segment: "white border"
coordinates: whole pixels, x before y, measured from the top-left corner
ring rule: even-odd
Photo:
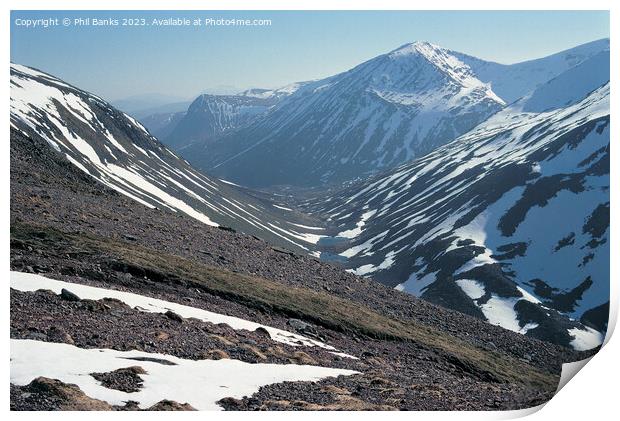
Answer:
[[[507,0],[500,2],[493,0],[442,0],[413,2],[404,0],[358,0],[354,2],[342,0],[264,0],[260,1],[236,0],[221,0],[217,3],[194,0],[161,1],[157,3],[137,0],[92,0],[87,3],[75,0],[9,0],[4,2],[2,41],[6,75],[8,76],[10,15],[10,10],[63,10],[247,10],[611,10],[611,73],[613,81],[611,85],[611,108],[616,109],[615,76],[620,70],[616,45],[618,29],[620,25],[620,2],[611,0],[590,0],[586,2],[574,0],[553,1],[547,0]],[[611,340],[608,334],[605,348],[589,362],[584,370],[541,410],[532,415],[530,419],[547,420],[551,417],[565,420],[606,419],[618,409],[616,392],[619,361],[615,356],[620,355],[617,337]],[[129,419],[178,419],[197,416],[204,417],[214,416],[220,419],[241,419],[249,417],[267,419],[313,419],[318,417],[333,419],[374,419],[379,415],[372,412],[356,413],[270,413],[212,413],[208,414],[154,413],[114,413],[114,417]],[[4,83],[4,153],[0,154],[0,166],[3,170],[4,181],[0,186],[3,198],[1,210],[5,223],[1,231],[0,247],[2,251],[5,278],[8,282],[9,242],[9,118],[9,83]],[[399,413],[386,415],[400,419],[413,417],[424,420],[459,419],[471,420],[488,419],[508,419],[527,415],[535,410],[490,413],[468,412]],[[2,397],[3,407],[8,413],[9,403],[9,354],[8,350],[9,296],[6,292],[1,297],[5,330],[2,365],[5,380],[2,384]],[[611,332],[615,326],[618,310],[618,284],[619,274],[617,260],[611,259]],[[84,413],[9,413],[11,417],[22,419],[45,417],[52,419],[83,419]],[[611,256],[619,256],[619,236],[615,222],[619,213],[614,205],[612,209],[611,240]],[[618,159],[612,153],[611,166],[611,196],[614,204],[618,189],[617,173]],[[611,122],[612,138],[620,139],[618,127]],[[95,413],[87,415],[96,419],[108,417],[107,413]]]

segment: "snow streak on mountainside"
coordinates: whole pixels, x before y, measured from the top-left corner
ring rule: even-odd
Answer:
[[[202,175],[162,145],[136,120],[115,109],[98,97],[75,88],[52,76],[21,65],[11,64],[11,127],[28,137],[40,137],[73,164],[100,182],[148,207],[184,213],[208,225],[225,225],[298,250],[306,250],[319,239],[317,234],[304,234],[300,227],[288,221],[299,221],[292,212],[282,211],[266,200],[252,196],[244,190],[224,181]]]
[[[348,71],[329,78],[303,84],[291,95],[285,98],[262,118],[206,147],[197,144],[184,152],[193,164],[247,186],[263,186],[285,184],[306,186],[346,180],[394,166],[427,152],[467,131],[503,107],[505,103],[486,84],[477,79],[470,68],[447,50],[425,42],[417,42],[372,59]]]
[[[542,58],[509,65],[486,61],[457,52],[451,51],[450,53],[468,65],[478,79],[491,84],[493,91],[508,103],[511,103],[564,72],[576,66],[602,52],[609,52],[609,38],[591,42]]]
[[[277,101],[282,99],[294,93],[302,86],[309,82],[298,82],[296,83],[292,83],[275,89],[255,88],[249,89],[238,94],[240,96],[253,97],[263,99],[271,99]]]
[[[118,300],[139,311],[158,313],[164,314],[168,311],[172,311],[184,318],[192,318],[217,324],[225,324],[236,330],[243,330],[254,331],[261,328],[268,333],[271,340],[293,346],[316,346],[333,351],[337,351],[336,349],[319,341],[315,340],[290,332],[238,318],[212,312],[202,309],[128,292],[90,286],[55,280],[39,275],[12,271],[10,275],[11,279],[10,283],[11,288],[22,291],[48,290],[61,295],[63,288],[71,291],[82,299],[99,300],[107,298]],[[347,354],[343,354],[350,358],[356,358]]]
[[[539,113],[525,112],[542,92],[552,92],[569,80],[575,88],[591,81],[581,79],[581,71],[576,70],[550,82],[528,97],[494,116],[464,136],[424,157],[328,198],[304,204],[311,211],[328,215],[335,226],[332,237],[321,240],[323,258],[340,261],[354,273],[367,276],[448,307],[486,319],[492,323],[531,336],[583,349],[598,345],[606,328],[609,293],[609,83],[605,84],[584,99],[564,108],[557,108],[557,98],[548,97],[554,111]]]

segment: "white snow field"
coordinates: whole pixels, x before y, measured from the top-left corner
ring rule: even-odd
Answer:
[[[216,402],[225,397],[242,398],[257,392],[261,386],[287,381],[317,381],[325,378],[356,374],[356,371],[305,365],[253,364],[231,359],[209,360],[187,360],[168,355],[135,351],[122,352],[110,349],[82,349],[69,344],[12,339],[10,344],[11,356],[10,381],[16,385],[26,385],[39,376],[60,380],[65,383],[77,385],[89,397],[105,401],[114,405],[121,405],[130,400],[138,402],[140,408],[147,408],[164,399],[188,404],[199,410],[222,410]],[[140,374],[143,384],[140,391],[129,393],[104,387],[90,374],[108,372],[133,366],[141,366],[147,374]]]

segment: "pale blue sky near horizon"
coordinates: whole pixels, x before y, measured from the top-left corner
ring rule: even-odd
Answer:
[[[155,93],[190,99],[202,92],[231,92],[254,87],[279,87],[293,82],[322,78],[347,70],[362,62],[416,40],[423,40],[484,59],[504,63],[512,63],[541,57],[594,40],[609,37],[609,13],[604,11],[260,11],[11,11],[11,61],[38,68],[112,101],[139,95]],[[46,17],[144,18],[148,19],[172,17],[209,18],[271,19],[271,26],[255,27],[86,27],[64,26],[35,29],[16,26],[16,19],[36,19]]]

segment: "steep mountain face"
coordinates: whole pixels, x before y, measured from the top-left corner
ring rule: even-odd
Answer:
[[[146,108],[137,108],[126,101],[122,101],[111,104],[120,110],[132,116],[145,126],[149,132],[160,140],[169,135],[186,113],[188,108],[193,101],[170,102]]]
[[[508,103],[513,102],[566,71],[609,49],[609,39],[604,39],[586,44],[540,59],[509,65],[486,61],[424,42],[416,42],[364,63],[349,71],[326,79],[305,83],[302,89],[245,128],[235,130],[212,144],[196,143],[183,152],[195,166],[252,187],[268,187],[278,185],[312,187],[365,177],[423,155],[466,132]]]
[[[279,208],[263,197],[255,197],[243,189],[222,180],[205,176],[195,170],[186,162],[167,149],[133,118],[115,109],[99,98],[69,85],[53,76],[16,64],[11,64],[11,128],[26,136],[42,138],[55,150],[74,165],[99,182],[148,207],[169,210],[186,214],[208,225],[232,227],[295,250],[306,250],[318,240],[316,234],[304,234],[304,224],[311,225],[308,219],[287,209]]]
[[[503,107],[504,103],[487,85],[476,78],[470,68],[445,49],[425,42],[410,44],[366,62],[344,73],[325,79],[304,84],[295,93],[284,99],[264,117],[206,147],[200,145],[187,149],[186,154],[193,164],[245,185],[256,187],[287,184],[301,186],[311,186],[347,180],[391,167],[428,152],[467,131]]]
[[[507,65],[487,61],[460,53],[451,51],[450,53],[469,66],[477,78],[491,85],[492,90],[507,103],[513,102],[566,71],[578,65],[602,52],[609,52],[609,39],[601,39],[566,50],[543,58]]]
[[[188,148],[210,148],[211,144],[228,132],[245,127],[263,115],[281,100],[296,91],[301,84],[293,84],[282,88],[273,90],[256,88],[248,90],[236,95],[214,95],[204,94],[195,99],[185,113],[180,113],[148,117],[147,119],[157,121],[157,124],[162,124],[168,120],[163,126],[158,128],[159,137],[167,145],[180,152]]]
[[[516,332],[582,349],[598,346],[606,329],[609,292],[609,83],[602,86],[583,99],[565,107],[566,99],[549,96],[546,104],[538,100],[542,94],[569,83],[575,93],[589,90],[596,78],[582,79],[582,69],[577,68],[552,81],[456,140],[424,157],[349,189],[303,204],[307,210],[328,216],[335,227],[330,238],[321,239],[322,258],[339,262],[356,274],[366,276],[442,305],[482,318]],[[598,66],[604,58],[597,57],[584,66]],[[547,112],[533,113],[533,109],[553,109]]]
[[[198,144],[207,147],[226,132],[247,125],[260,115],[264,113],[276,103],[274,98],[261,98],[253,96],[235,95],[213,95],[203,94],[193,101],[184,115],[174,125],[167,136],[162,138],[166,145],[178,151],[182,150],[193,144]]]

